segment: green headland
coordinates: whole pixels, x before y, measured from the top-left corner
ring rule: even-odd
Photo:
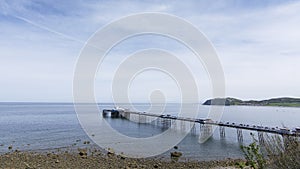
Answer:
[[[273,106],[292,107],[300,107],[300,98],[293,98],[287,97],[275,98],[264,100],[248,100],[246,101],[230,97],[226,97],[228,98],[216,98],[207,100],[202,104],[205,105],[224,105],[228,106],[235,105],[257,106]]]

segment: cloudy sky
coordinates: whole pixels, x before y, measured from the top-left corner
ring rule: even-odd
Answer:
[[[300,71],[300,1],[274,0],[255,0],[251,1],[243,0],[218,0],[213,3],[206,1],[109,1],[55,0],[51,1],[41,0],[0,0],[0,101],[13,101],[68,102],[72,101],[72,84],[75,65],[78,57],[87,40],[99,29],[120,17],[143,12],[160,12],[175,15],[188,21],[204,33],[214,46],[217,52],[224,71],[226,86],[226,95],[246,99],[261,99],[282,96],[300,97],[300,79],[298,75]],[[154,48],[164,49],[173,53],[189,66],[194,76],[199,89],[199,97],[201,101],[211,96],[211,88],[206,72],[201,63],[194,62],[190,52],[173,40],[165,37],[145,35],[133,38],[119,45],[110,52],[99,69],[95,82],[95,94],[99,102],[112,102],[111,81],[118,66],[125,57],[139,50]],[[151,91],[159,89],[168,97],[167,101],[174,102],[178,101],[180,94],[175,82],[167,75],[158,71],[147,71],[134,78],[128,92],[133,102],[148,102]]]

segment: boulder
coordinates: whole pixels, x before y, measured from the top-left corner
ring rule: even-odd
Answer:
[[[180,152],[174,151],[176,152],[171,152],[171,157],[173,157],[178,158],[182,156],[182,153]]]

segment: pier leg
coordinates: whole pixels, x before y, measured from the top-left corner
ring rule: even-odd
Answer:
[[[171,127],[173,130],[176,123],[176,120],[172,119],[171,122]]]
[[[199,142],[202,143],[211,137],[213,133],[212,132],[213,130],[212,125],[208,124],[200,124],[200,131]]]
[[[264,139],[263,132],[259,132],[258,130],[257,134],[258,132],[258,140],[260,145],[264,145]]]
[[[126,112],[125,114],[125,118],[129,120],[130,120],[130,113]]]
[[[143,115],[139,115],[141,116],[141,123],[145,123],[143,124],[147,123],[147,116]]]
[[[237,129],[237,136],[238,142],[242,143],[243,142],[243,138],[242,129]]]
[[[162,118],[158,118],[158,126],[162,127],[163,125],[163,119]]]
[[[223,126],[219,126],[219,128],[220,138],[224,138],[225,136],[225,127]]]
[[[149,122],[151,125],[155,125],[156,124],[152,122],[154,122],[153,117],[148,117],[149,121]]]
[[[167,128],[168,128],[168,124],[167,119],[162,119],[162,124],[164,129]]]
[[[191,123],[192,125],[191,131],[191,135],[195,136],[196,134],[196,124],[195,123]]]
[[[181,123],[180,128],[181,132],[185,131],[185,122],[183,121],[179,122]]]

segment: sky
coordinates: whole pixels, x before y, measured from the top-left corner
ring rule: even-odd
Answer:
[[[300,1],[278,0],[255,0],[251,1],[243,0],[190,1],[125,1],[67,0],[63,1],[57,0],[50,1],[42,0],[0,0],[0,102],[73,102],[73,74],[78,57],[87,40],[98,30],[121,17],[144,12],[158,12],[175,15],[191,23],[207,36],[216,50],[224,72],[226,88],[226,95],[243,99],[262,99],[276,97],[300,97],[300,79],[298,75],[300,71],[300,14]],[[137,51],[152,48],[159,48],[173,53],[188,66],[193,74],[199,90],[199,100],[203,101],[211,96],[211,88],[209,79],[205,69],[201,63],[196,61],[191,52],[174,40],[166,37],[151,35],[146,35],[129,39],[116,46],[107,56],[100,67],[95,80],[95,95],[98,102],[112,102],[111,84],[115,73],[122,60]],[[148,102],[153,91],[158,90],[164,92],[167,102],[178,102],[180,98],[180,91],[174,80],[166,74],[153,70],[140,74],[134,78],[128,90],[132,102]]]

